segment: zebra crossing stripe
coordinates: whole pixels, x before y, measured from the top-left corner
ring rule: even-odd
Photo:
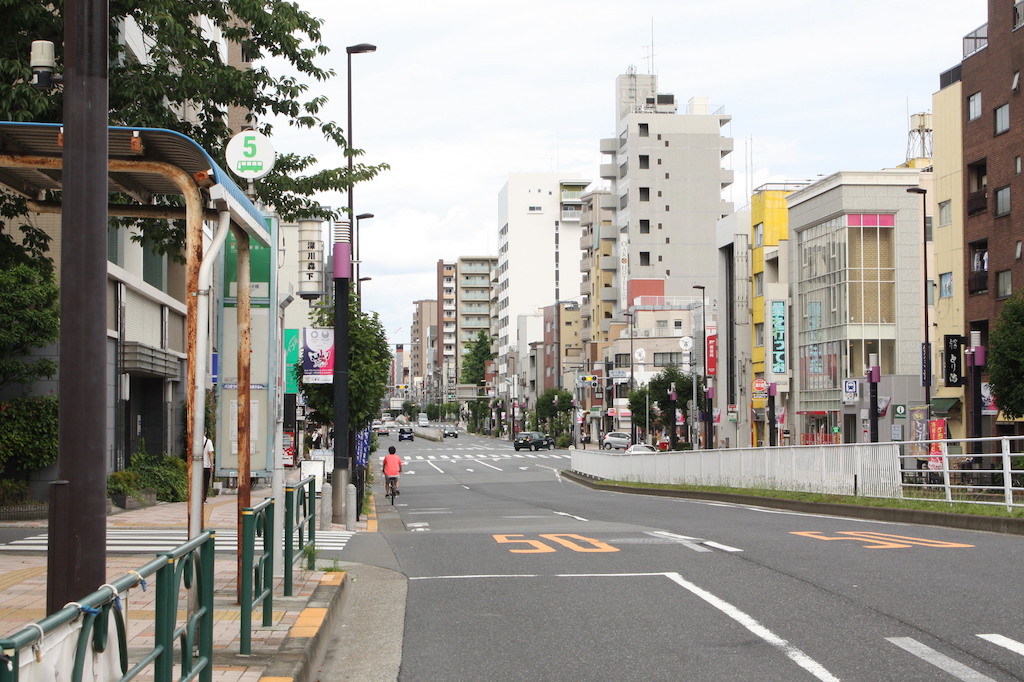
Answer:
[[[107,550],[116,553],[158,553],[171,550],[187,541],[187,531],[176,529],[171,530],[153,529],[148,530],[130,529],[107,529]],[[344,549],[354,532],[350,531],[318,531],[314,538],[319,550],[338,551]],[[44,533],[0,545],[0,551],[46,551],[48,547],[48,536]],[[238,540],[237,529],[215,530],[216,534],[216,550],[238,552]]]
[[[886,639],[893,644],[910,653],[924,661],[942,670],[953,677],[968,682],[994,682],[993,679],[909,637],[891,637]]]
[[[1009,638],[998,634],[977,634],[978,637],[997,645],[1005,648],[1024,657],[1024,643]]]

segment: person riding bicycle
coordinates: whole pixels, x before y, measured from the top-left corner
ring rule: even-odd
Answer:
[[[395,495],[400,494],[398,488],[398,479],[402,469],[403,463],[400,457],[396,454],[396,450],[395,446],[390,446],[388,450],[388,454],[384,457],[382,465],[383,474],[385,478],[385,490],[387,494],[389,481],[393,486]]]

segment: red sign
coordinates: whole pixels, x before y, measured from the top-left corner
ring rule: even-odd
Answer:
[[[756,378],[753,382],[753,391],[756,393],[761,393],[766,394],[768,390],[768,381],[763,378]]]
[[[707,372],[708,376],[716,376],[717,372],[717,335],[712,335],[707,338],[707,347],[706,351],[707,365]]]

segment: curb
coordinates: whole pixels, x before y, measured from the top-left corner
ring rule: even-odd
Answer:
[[[604,483],[604,480],[567,470],[562,472],[562,476],[593,489],[656,496],[696,499],[754,505],[812,514],[832,515],[881,521],[935,526],[1009,534],[1024,535],[1024,518],[998,517],[933,511],[861,506],[841,503],[828,503],[781,499],[733,493],[643,488]]]
[[[317,679],[316,668],[321,659],[328,632],[340,612],[339,601],[343,595],[347,580],[347,572],[332,572],[324,575],[272,660],[260,678],[260,682],[307,682]]]

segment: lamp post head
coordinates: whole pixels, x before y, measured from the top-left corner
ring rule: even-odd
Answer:
[[[911,187],[906,189],[907,193],[920,194],[922,195],[927,194],[927,190],[923,188],[919,187]]]
[[[356,219],[359,220],[371,219],[375,217],[374,214],[370,213],[364,213],[356,216]]]
[[[376,46],[371,44],[365,43],[355,45],[346,47],[346,52],[349,54],[355,54],[372,52],[376,52]]]
[[[691,288],[702,290],[700,291],[704,291],[706,287],[703,285],[693,285],[693,287]]]

